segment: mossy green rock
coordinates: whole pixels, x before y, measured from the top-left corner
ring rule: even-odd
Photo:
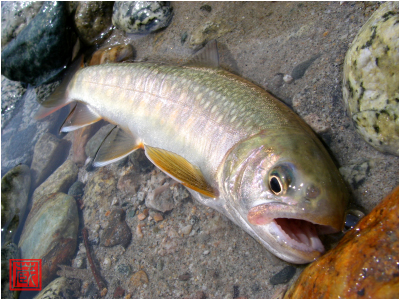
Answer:
[[[27,204],[29,191],[30,190],[31,180],[30,170],[28,166],[24,165],[19,165],[8,172],[4,175],[1,181],[1,226],[5,235],[6,241],[11,241],[13,236],[19,225],[19,220],[23,218]]]
[[[18,245],[21,249],[21,257],[24,259],[41,259],[55,247],[59,241],[69,239],[77,240],[79,220],[77,207],[74,198],[63,193],[56,193],[40,199],[34,204],[28,216]]]
[[[395,155],[399,155],[399,123],[398,118],[399,104],[399,2],[386,2],[378,9],[361,29],[347,53],[344,64],[343,95],[349,113],[359,134],[370,144],[379,151]]]

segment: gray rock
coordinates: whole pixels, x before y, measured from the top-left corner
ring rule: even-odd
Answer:
[[[80,39],[84,44],[91,45],[99,44],[107,38],[112,31],[112,24],[111,19],[113,11],[113,2],[109,1],[83,1],[79,3],[75,15],[75,23],[78,33]]]
[[[50,252],[61,240],[72,239],[76,242],[79,222],[77,206],[73,198],[63,193],[58,193],[46,196],[37,201],[33,206],[28,216],[18,245],[21,249],[21,258],[26,259],[32,258],[37,259],[42,258]]]
[[[129,1],[117,1],[114,5],[112,19],[113,24],[119,29],[121,29],[128,33],[143,34],[147,34],[158,30],[168,26],[172,20],[173,10],[169,2],[155,1],[137,1],[133,2]]]
[[[52,193],[56,193],[60,192],[67,193],[69,188],[76,180],[78,173],[78,169],[74,162],[70,160],[67,160],[51,175],[38,187],[36,189],[33,194],[33,204],[39,199],[44,196],[48,195]]]
[[[78,181],[74,182],[68,191],[68,195],[72,196],[73,197],[77,200],[82,199],[82,197],[84,193],[84,186],[85,186],[82,182]]]
[[[79,295],[79,282],[76,280],[70,280],[64,277],[59,277],[48,284],[34,299],[66,299],[77,298]]]
[[[49,175],[53,173],[55,169],[59,167],[63,162],[67,154],[69,149],[70,143],[64,140],[61,140],[52,134],[48,133],[44,133],[40,138],[36,144],[34,150],[33,158],[31,168],[32,172],[33,186],[34,188],[41,184]]]
[[[29,167],[25,165],[19,165],[8,172],[1,180],[1,221],[2,233],[4,233],[6,241],[11,241],[19,225],[19,221],[24,217],[25,211],[27,205],[31,182],[31,177]]]
[[[2,2],[1,9],[2,20],[1,23],[1,47],[3,48],[25,28],[32,20],[37,14],[42,6],[43,2],[41,1],[12,1]]]
[[[67,26],[67,21],[68,13],[66,7],[66,2],[49,2],[44,3],[36,17],[2,50],[1,61],[1,73],[12,80],[25,82],[36,86],[48,82],[53,79],[63,71],[65,66],[71,58],[72,48],[74,43],[72,27]]]
[[[19,296],[20,291],[10,291],[9,286],[9,272],[10,274],[9,265],[9,260],[12,259],[20,259],[20,257],[19,250],[17,245],[13,243],[9,243],[2,247],[1,250],[1,284],[2,288],[1,293],[1,298],[10,299],[19,299],[18,294]]]

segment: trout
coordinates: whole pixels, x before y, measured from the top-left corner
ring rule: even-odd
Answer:
[[[68,132],[96,122],[102,119],[117,125],[103,142],[96,155],[93,165],[100,167],[123,158],[139,148],[143,148],[148,159],[169,176],[186,186],[193,197],[199,202],[220,212],[243,229],[275,255],[288,262],[300,264],[313,261],[325,251],[319,236],[340,231],[344,224],[344,214],[348,199],[348,191],[333,161],[320,141],[307,124],[283,103],[256,85],[219,67],[217,45],[214,41],[207,44],[187,65],[175,66],[153,63],[125,63],[109,64],[86,67],[68,75],[39,111],[36,118],[42,118],[62,107],[71,103],[75,105],[60,130]]]

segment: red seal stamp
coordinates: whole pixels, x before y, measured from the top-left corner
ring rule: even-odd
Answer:
[[[19,290],[24,291],[40,291],[42,288],[42,263],[41,259],[9,259],[10,267],[10,290],[13,291]]]

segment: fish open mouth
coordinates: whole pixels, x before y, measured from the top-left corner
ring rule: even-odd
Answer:
[[[317,251],[321,253],[325,251],[325,249],[318,235],[318,225],[312,223],[308,221],[299,219],[283,218],[274,218],[270,224],[271,232],[290,246],[299,250],[310,252],[313,251]]]
[[[321,241],[319,235],[328,234],[336,232],[338,231],[330,226],[317,224],[307,220],[307,216],[301,216],[304,218],[298,218],[299,213],[278,211],[270,205],[261,205],[251,209],[248,214],[248,219],[251,224],[263,226],[268,225],[265,229],[272,235],[275,237],[278,242],[295,249],[306,252],[312,252],[316,251],[323,253],[325,250],[324,246]]]

